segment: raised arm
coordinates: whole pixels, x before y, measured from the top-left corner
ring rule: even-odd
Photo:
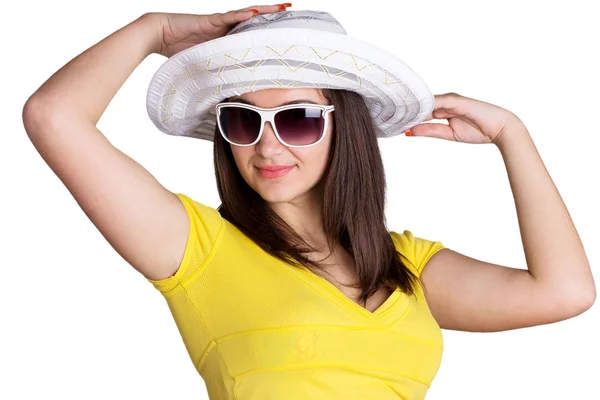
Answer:
[[[42,157],[68,189],[84,212],[116,251],[136,269],[149,278],[163,278],[174,273],[182,257],[188,232],[188,218],[184,207],[176,195],[165,188],[141,165],[112,145],[96,127],[97,122],[116,93],[137,66],[160,45],[161,26],[153,14],[145,14],[78,55],[47,80],[26,102],[23,112],[24,126],[31,141]]]

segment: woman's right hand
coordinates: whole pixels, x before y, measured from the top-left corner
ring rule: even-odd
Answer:
[[[284,3],[275,5],[251,6],[238,10],[234,10],[223,13],[216,13],[207,15],[172,13],[163,13],[153,12],[145,14],[151,18],[155,18],[160,28],[159,42],[156,47],[156,52],[168,58],[179,52],[198,44],[224,36],[230,30],[236,25],[260,13],[272,13],[286,10],[292,3]]]

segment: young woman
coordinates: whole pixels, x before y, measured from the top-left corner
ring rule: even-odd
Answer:
[[[101,41],[61,68],[27,101],[24,110],[25,127],[35,147],[111,245],[165,296],[195,366],[205,381],[211,399],[398,398],[423,399],[440,365],[443,346],[441,329],[492,332],[550,323],[578,315],[593,305],[596,292],[586,255],[567,211],[519,117],[502,108],[453,93],[432,97],[416,75],[381,51],[345,37],[344,29],[325,12],[286,12],[287,3],[207,15],[148,13]],[[377,139],[402,133],[497,146],[507,167],[528,261],[527,271],[479,261],[446,248],[439,242],[386,230],[384,213],[385,179]],[[218,210],[161,186],[148,171],[110,144],[95,126],[108,104],[133,70],[152,52],[171,58],[154,77],[148,95],[150,117],[162,132],[214,141],[215,173],[222,203]],[[447,119],[449,124],[419,124],[430,119]],[[324,54],[318,44],[334,51]],[[411,84],[391,87],[390,82]]]

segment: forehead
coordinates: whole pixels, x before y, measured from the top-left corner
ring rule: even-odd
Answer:
[[[327,100],[323,97],[318,89],[310,88],[295,88],[293,89],[265,89],[253,92],[249,92],[238,96],[234,96],[230,97],[230,101],[234,101],[242,99],[247,101],[257,106],[264,107],[266,108],[279,106],[280,104],[299,99],[303,99],[312,100],[320,104],[327,104]]]

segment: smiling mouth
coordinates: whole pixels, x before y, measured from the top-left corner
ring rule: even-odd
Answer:
[[[266,178],[270,178],[270,179],[279,177],[287,175],[291,170],[295,168],[295,165],[290,167],[274,170],[270,170],[259,168],[257,166],[257,169],[261,175],[262,176]]]

